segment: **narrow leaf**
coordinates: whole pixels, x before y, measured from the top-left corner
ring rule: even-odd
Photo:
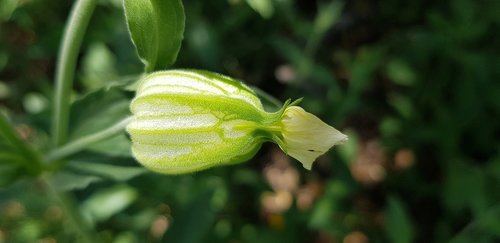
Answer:
[[[387,207],[385,212],[386,216],[384,227],[388,238],[390,242],[397,243],[406,243],[413,242],[414,234],[413,226],[410,218],[402,202],[398,199],[394,197],[389,197]]]
[[[18,165],[14,164],[6,164],[0,163],[0,187],[8,186],[12,183],[22,175],[22,170]]]
[[[70,140],[74,140],[103,130],[112,126],[129,115],[129,101],[125,93],[118,88],[114,87],[110,88],[102,88],[86,95],[72,104],[71,108],[70,123]]]
[[[67,171],[61,171],[63,172],[56,173],[51,179],[57,191],[70,191],[84,189],[93,183],[101,181],[101,178],[91,175],[82,175]]]
[[[72,163],[68,164],[71,168],[79,170],[79,171],[102,177],[111,179],[117,181],[126,181],[147,172],[148,171],[141,167],[124,166],[120,166],[108,164],[88,162],[84,161],[75,161],[78,163]]]
[[[271,0],[246,0],[246,1],[250,7],[260,14],[262,17],[267,19],[268,18],[272,17],[272,16],[274,12],[274,7]]]
[[[176,242],[193,243],[202,242],[214,221],[217,213],[217,208],[214,207],[213,202],[214,191],[208,189],[207,191],[200,193],[183,208],[178,211],[178,214],[174,214],[174,222],[171,229],[168,230],[164,237],[163,241],[168,242]]]
[[[138,195],[137,191],[132,188],[125,185],[117,185],[110,188],[102,189],[96,192],[81,205],[81,210],[84,215],[84,217],[92,223],[100,222],[106,220],[110,217],[120,212],[126,208],[135,201]]]
[[[39,155],[37,153],[30,145],[26,143],[20,138],[18,136],[14,128],[8,121],[6,117],[2,114],[0,114],[0,143],[2,150],[2,156],[8,156],[0,161],[1,163],[16,162],[24,167],[26,174],[36,175],[41,171],[42,167]]]
[[[146,67],[146,72],[150,72],[164,69],[165,67],[174,63],[181,46],[185,24],[185,18],[183,6],[181,0],[124,0],[124,6],[129,32],[132,40],[136,48],[137,53]]]

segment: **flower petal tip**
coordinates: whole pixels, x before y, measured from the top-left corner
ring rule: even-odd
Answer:
[[[333,146],[345,143],[349,138],[344,134],[320,120],[319,118],[312,114],[297,106],[290,106],[285,111],[282,120],[283,149],[287,154],[301,162],[304,168],[310,170],[314,161],[320,156],[327,152]]]

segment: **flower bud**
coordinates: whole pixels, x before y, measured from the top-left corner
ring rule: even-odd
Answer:
[[[126,128],[132,139],[132,151],[135,158],[144,166],[154,171],[169,174],[187,173],[201,170],[216,166],[243,162],[253,157],[264,141],[272,141],[278,144],[286,153],[302,162],[305,168],[310,169],[314,160],[335,145],[345,141],[347,137],[335,129],[301,108],[287,102],[280,111],[272,113],[264,111],[262,104],[254,92],[242,83],[218,74],[204,71],[186,70],[173,70],[153,73],[141,80],[131,105],[133,120]]]

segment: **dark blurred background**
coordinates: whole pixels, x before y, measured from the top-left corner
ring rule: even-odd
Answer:
[[[334,149],[317,161],[310,172],[271,144],[266,144],[255,158],[246,163],[180,176],[168,176],[149,173],[118,180],[79,173],[67,174],[64,183],[74,182],[79,184],[66,189],[77,210],[85,215],[90,233],[103,242],[332,242],[355,243],[378,242],[500,242],[500,0],[401,1],[391,0],[344,0],[332,1],[298,0],[225,0],[205,1],[185,0],[186,28],[183,44],[175,68],[198,68],[219,72],[239,79],[282,100],[304,97],[302,107],[349,135],[349,142]],[[62,33],[72,2],[68,1],[0,0],[0,109],[14,117],[17,122],[16,128],[24,138],[42,146],[48,135],[55,64]],[[101,0],[94,13],[81,51],[75,85],[75,98],[107,85],[111,81],[139,74],[142,68],[127,33],[121,0]],[[78,240],[65,222],[72,219],[46,194],[46,190],[35,180],[23,179],[0,189],[0,242],[73,242]],[[104,162],[136,164],[130,157],[109,153]]]

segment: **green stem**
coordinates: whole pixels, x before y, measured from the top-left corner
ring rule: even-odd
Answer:
[[[63,211],[69,227],[71,228],[76,235],[78,243],[79,242],[89,243],[96,242],[91,232],[87,222],[84,221],[81,215],[75,205],[73,198],[66,194],[58,192],[46,174],[40,178],[47,189],[46,191],[49,197],[59,205]]]
[[[74,74],[76,69],[77,58],[86,29],[96,5],[96,0],[78,0],[74,6],[70,16],[69,21],[65,29],[63,40],[59,54],[56,73],[56,84],[54,110],[52,125],[53,146],[57,147],[65,143],[67,139],[69,115],[70,99],[73,83]]]
[[[110,127],[94,134],[88,135],[67,144],[51,152],[47,156],[47,161],[54,161],[59,160],[75,153],[81,151],[86,148],[90,145],[103,140],[111,137],[123,131],[127,124],[131,121],[132,117],[127,117]]]

